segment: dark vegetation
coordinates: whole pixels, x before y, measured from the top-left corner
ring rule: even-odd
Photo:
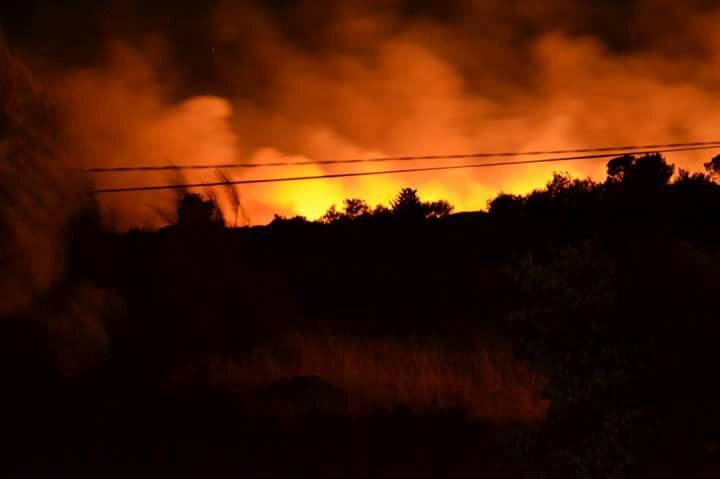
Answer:
[[[103,230],[91,209],[68,224],[64,281],[39,298],[25,318],[2,321],[5,433],[16,476],[33,477],[67,471],[82,475],[125,476],[139,471],[164,475],[213,475],[225,472],[253,477],[305,476],[334,477],[713,477],[713,464],[720,463],[720,393],[714,373],[720,327],[716,306],[720,277],[720,156],[707,163],[708,174],[675,171],[660,154],[612,159],[604,183],[555,174],[545,188],[523,196],[499,194],[485,212],[453,214],[448,202],[423,202],[414,189],[403,189],[389,207],[370,207],[360,199],[348,199],[340,210],[334,205],[320,221],[278,217],[266,227],[226,228],[216,202],[185,191],[178,198],[176,223],[160,230],[114,233]],[[550,406],[538,416],[516,407],[504,415],[499,406],[514,401],[506,386],[499,402],[445,401],[442,391],[477,379],[465,370],[481,349],[496,354],[510,352],[534,371],[516,382],[536,380]],[[381,394],[401,373],[386,373],[401,362],[390,350],[412,356],[419,373],[402,373],[410,392],[388,398]],[[312,338],[332,337],[341,345],[333,353],[314,345]],[[411,397],[430,383],[425,408],[416,409]],[[259,372],[257,358],[261,349],[272,364]],[[349,346],[350,342],[393,346],[363,350]],[[452,357],[442,371],[421,362],[438,363]],[[528,384],[521,394],[540,405]],[[480,377],[503,367],[479,366]],[[380,376],[395,378],[385,383],[369,380]],[[433,388],[449,375],[455,382]],[[343,354],[343,371],[334,362]]]

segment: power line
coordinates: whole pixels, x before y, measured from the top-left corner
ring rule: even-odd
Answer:
[[[576,149],[515,152],[489,152],[465,154],[410,156],[382,157],[345,160],[313,160],[289,162],[289,161],[261,163],[234,163],[205,165],[201,164],[179,165],[98,167],[72,170],[80,172],[96,174],[107,173],[152,171],[185,170],[226,169],[317,165],[372,163],[399,161],[441,160],[512,157],[549,155],[579,153],[640,150],[705,146],[720,146],[720,141],[707,141],[703,142],[659,144],[652,145],[607,147]]]
[[[254,179],[200,183],[177,184],[97,189],[91,193],[98,194],[147,191],[180,189],[234,185],[289,182],[339,178],[344,177],[356,177],[436,171],[463,169],[506,166],[571,161],[590,159],[608,158],[623,155],[629,152],[589,155],[542,159],[469,164],[465,165],[437,166],[433,167],[413,168],[364,172],[356,172],[276,178]],[[710,146],[700,146],[680,148],[638,151],[632,153],[636,154],[669,153],[675,152],[720,149],[720,144]]]

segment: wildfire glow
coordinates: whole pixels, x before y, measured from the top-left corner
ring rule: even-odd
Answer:
[[[482,42],[460,27],[452,28],[427,20],[401,23],[390,13],[372,12],[353,2],[353,14],[337,13],[334,39],[342,48],[315,51],[300,49],[277,31],[258,9],[221,4],[215,17],[217,44],[251,46],[267,74],[262,83],[250,81],[253,72],[238,68],[230,47],[220,52],[236,95],[174,99],[156,54],[151,55],[120,42],[111,44],[103,65],[63,74],[54,89],[68,118],[67,157],[86,166],[252,162],[310,159],[351,159],[376,156],[591,147],[621,144],[715,140],[715,126],[720,124],[720,97],[715,93],[720,75],[720,41],[710,33],[692,39],[704,47],[704,55],[667,57],[648,50],[615,54],[597,38],[574,36],[550,29],[517,49],[490,36]],[[459,210],[481,209],[499,192],[522,193],[543,185],[555,170],[602,179],[605,160],[568,163],[246,186],[240,188],[243,206],[254,224],[267,222],[275,213],[319,218],[329,206],[354,196],[385,205],[403,186],[414,186],[426,199],[445,198]],[[102,197],[102,206],[119,228],[158,225],[157,208],[170,208],[171,193],[132,194]],[[408,167],[408,163],[314,166],[232,170],[232,178],[266,178]],[[178,181],[165,174],[127,174],[97,177],[98,187],[135,186]],[[703,152],[670,156],[679,167],[697,169],[713,153]],[[719,11],[692,18],[698,32],[714,32],[711,20],[720,18]],[[187,172],[183,179],[192,182],[216,180],[212,171]],[[460,163],[456,160],[412,163],[418,166]]]

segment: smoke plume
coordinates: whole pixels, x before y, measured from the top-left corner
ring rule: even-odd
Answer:
[[[62,233],[71,205],[79,202],[73,190],[62,178],[60,161],[55,148],[58,131],[52,108],[23,65],[10,55],[0,38],[0,196],[0,250],[2,266],[0,270],[0,315],[18,312],[29,307],[36,293],[48,289],[62,274]]]
[[[717,88],[720,71],[720,38],[713,27],[720,12],[702,2],[588,2],[581,8],[569,0],[535,3],[498,1],[404,2],[397,0],[380,5],[370,2],[284,2],[282,6],[268,7],[237,2],[218,2],[196,20],[183,42],[172,29],[108,34],[100,61],[78,68],[58,68],[50,78],[66,125],[63,150],[72,166],[200,164],[316,159],[351,159],[382,155],[404,155],[563,148],[705,140],[714,140],[720,113]],[[243,206],[254,223],[265,223],[274,214],[320,216],[329,205],[350,197],[363,197],[373,203],[385,203],[403,186],[414,186],[428,199],[446,198],[460,210],[480,209],[500,191],[519,193],[543,185],[555,169],[602,180],[605,161],[593,161],[419,174],[245,186],[239,189]],[[133,193],[100,198],[106,219],[123,229],[158,225],[157,207],[169,207],[172,193]],[[265,178],[401,167],[391,164],[287,167],[229,171],[233,178]],[[94,178],[98,187],[167,183],[166,174],[129,173]],[[697,169],[713,153],[677,153],[669,159],[684,168]],[[189,181],[214,181],[215,171],[187,173]],[[455,160],[432,164],[458,164]]]
[[[67,240],[76,219],[83,215],[96,218],[95,205],[87,195],[88,185],[81,179],[65,172],[66,160],[62,151],[62,130],[57,113],[44,90],[39,87],[23,64],[12,56],[0,37],[0,266],[0,334],[7,359],[26,365],[44,357],[43,352],[52,353],[54,372],[66,377],[72,377],[95,366],[106,357],[109,349],[108,318],[121,317],[122,303],[112,292],[71,282],[65,272]],[[25,335],[13,336],[19,325]]]

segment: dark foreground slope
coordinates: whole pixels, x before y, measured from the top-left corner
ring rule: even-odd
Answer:
[[[108,233],[88,214],[68,222],[64,277],[37,297],[31,309],[2,320],[5,438],[15,476],[86,475],[211,475],[351,477],[679,477],[710,477],[720,451],[718,391],[713,371],[719,330],[715,306],[720,280],[720,188],[708,176],[683,173],[671,180],[673,170],[659,155],[612,160],[603,184],[556,175],[545,189],[522,197],[500,195],[486,213],[451,215],[445,204],[423,204],[407,189],[391,207],[372,210],[355,201],[340,212],[332,209],[321,223],[279,218],[266,227],[227,229],[213,215],[181,215],[177,224],[155,232]]]

